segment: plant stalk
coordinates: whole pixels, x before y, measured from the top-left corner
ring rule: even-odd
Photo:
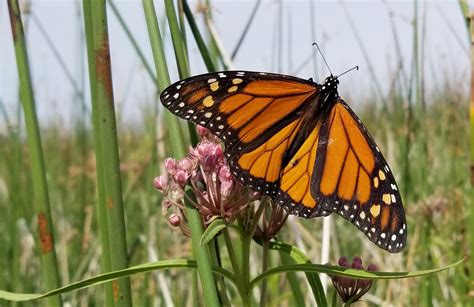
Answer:
[[[37,233],[41,255],[43,276],[45,283],[45,288],[54,289],[60,286],[57,258],[54,243],[53,226],[46,173],[39,126],[37,117],[27,51],[20,9],[18,4],[18,0],[8,0],[8,8],[20,85],[20,94],[25,120],[29,153],[31,165],[31,173],[34,196],[35,212],[38,223]],[[60,295],[47,299],[47,305],[52,306],[62,306],[62,301]]]
[[[89,50],[93,49],[94,63],[92,73],[95,73],[96,91],[92,92],[93,108],[95,138],[100,138],[95,141],[99,146],[96,156],[101,155],[97,162],[97,169],[101,168],[104,182],[105,202],[99,205],[106,208],[105,212],[106,216],[100,222],[107,223],[108,230],[109,244],[103,251],[105,257],[109,257],[112,271],[128,267],[128,258],[124,212],[122,196],[122,189],[115,112],[112,84],[112,76],[110,62],[110,57],[105,0],[90,1],[92,28],[92,38],[93,46],[88,46]],[[123,278],[112,282],[114,304],[120,306],[132,306],[130,282],[129,278]]]

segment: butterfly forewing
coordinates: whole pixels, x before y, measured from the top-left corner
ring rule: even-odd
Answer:
[[[224,141],[226,155],[235,177],[242,183],[263,194],[274,196],[278,189],[283,156],[301,127],[301,121],[300,114],[304,113],[311,98],[315,95],[317,88],[312,82],[293,77],[267,73],[261,73],[241,71],[228,71],[197,76],[173,84],[161,94],[161,99],[164,105],[172,112],[180,117],[201,125],[209,129]]]

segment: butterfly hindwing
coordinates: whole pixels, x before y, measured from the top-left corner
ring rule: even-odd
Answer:
[[[390,252],[399,252],[406,243],[406,222],[400,194],[393,176],[383,156],[370,135],[359,119],[344,101],[338,100],[334,105],[322,128],[319,136],[320,151],[317,155],[311,184],[313,196],[317,202],[321,202],[322,206],[325,210],[335,212],[351,222],[369,237],[369,239],[382,248]]]
[[[313,176],[315,162],[320,152],[319,144],[321,124],[317,124],[308,135],[304,142],[299,147],[289,161],[282,170],[281,174],[279,191],[275,199],[276,203],[288,209],[290,213],[307,218],[319,216],[326,216],[332,213],[330,210],[326,210],[321,206],[321,202],[314,198],[311,189],[311,183]]]

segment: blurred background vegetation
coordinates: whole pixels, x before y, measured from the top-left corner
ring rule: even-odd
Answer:
[[[320,80],[327,74],[318,55],[311,48],[311,42],[319,41],[334,72],[358,64],[363,68],[341,80],[341,94],[353,107],[374,137],[393,170],[403,195],[409,230],[408,245],[401,254],[389,254],[377,248],[344,219],[333,217],[327,236],[330,241],[328,260],[334,264],[340,256],[360,256],[385,271],[412,271],[444,266],[472,253],[473,219],[469,214],[471,204],[469,102],[469,9],[464,1],[447,3],[407,1],[400,10],[389,1],[333,4],[317,1],[228,1],[227,6],[217,1],[189,1],[191,15],[185,16],[182,1],[175,4],[178,29],[192,75],[211,69],[246,69],[288,73]],[[52,1],[46,4],[20,1],[29,55],[32,60],[33,89],[41,95],[38,115],[41,137],[60,284],[64,285],[101,273],[101,243],[97,207],[97,173],[88,75],[87,70],[86,33],[81,3],[72,0],[67,3]],[[166,83],[159,71],[164,68],[174,81],[183,76],[176,66],[174,52],[177,48],[170,38],[170,1],[156,2],[156,11],[168,66],[158,65],[147,36],[153,36],[142,12],[152,1],[107,1],[112,70],[116,107],[118,146],[126,236],[128,265],[163,259],[190,257],[191,241],[169,227],[161,212],[161,197],[152,186],[153,178],[162,172],[162,159],[172,155],[170,139],[157,96]],[[18,292],[39,292],[48,289],[41,274],[40,245],[36,239],[37,219],[34,207],[31,147],[28,143],[16,72],[10,66],[0,78],[4,93],[0,98],[0,277],[0,288]],[[472,263],[466,262],[463,266],[428,278],[378,281],[359,306],[466,306],[473,303]],[[172,270],[161,273],[136,275],[130,281],[132,300],[137,305],[167,305],[171,300],[176,306],[197,305],[193,271]],[[300,247],[315,264],[322,261],[322,219],[306,220],[291,217],[278,239]],[[271,305],[294,305],[292,290],[282,274],[269,279],[268,293]],[[75,305],[104,304],[103,285],[63,295],[63,301]],[[75,13],[65,27],[75,26],[76,35],[63,40],[51,38],[52,29],[62,25],[44,17],[60,13],[65,6]],[[8,23],[2,20],[1,45],[12,52],[0,52],[3,63],[14,63],[13,41]],[[195,42],[196,33],[190,26],[194,21],[210,54],[209,60]],[[314,305],[301,273],[302,292],[307,305]],[[35,44],[47,45],[48,55],[35,55]],[[381,39],[370,30],[381,32],[390,42],[374,47]],[[1,3],[2,19],[8,18],[6,3]],[[252,260],[261,257],[259,249],[252,249]],[[61,46],[66,42],[73,42],[68,54]],[[323,19],[335,12],[329,27]],[[298,14],[302,5],[307,15],[302,19]],[[438,41],[430,43],[437,33],[444,33]],[[280,263],[280,257],[270,258],[272,265]],[[125,70],[120,62],[132,63]],[[376,28],[380,21],[385,23],[381,30]],[[252,272],[258,271],[256,260]],[[141,32],[133,27],[140,23]],[[370,9],[376,3],[380,10]],[[46,78],[38,80],[35,73]],[[436,53],[439,47],[446,52]]]

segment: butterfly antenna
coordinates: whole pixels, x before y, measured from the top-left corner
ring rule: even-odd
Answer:
[[[359,70],[359,66],[354,66],[356,67],[353,67],[340,74],[337,76],[335,77],[338,78],[343,75],[355,69],[355,70]]]
[[[317,48],[323,59],[331,75],[333,75],[331,70],[321,50],[322,49],[320,49],[318,44],[314,42],[312,45],[317,47]]]

